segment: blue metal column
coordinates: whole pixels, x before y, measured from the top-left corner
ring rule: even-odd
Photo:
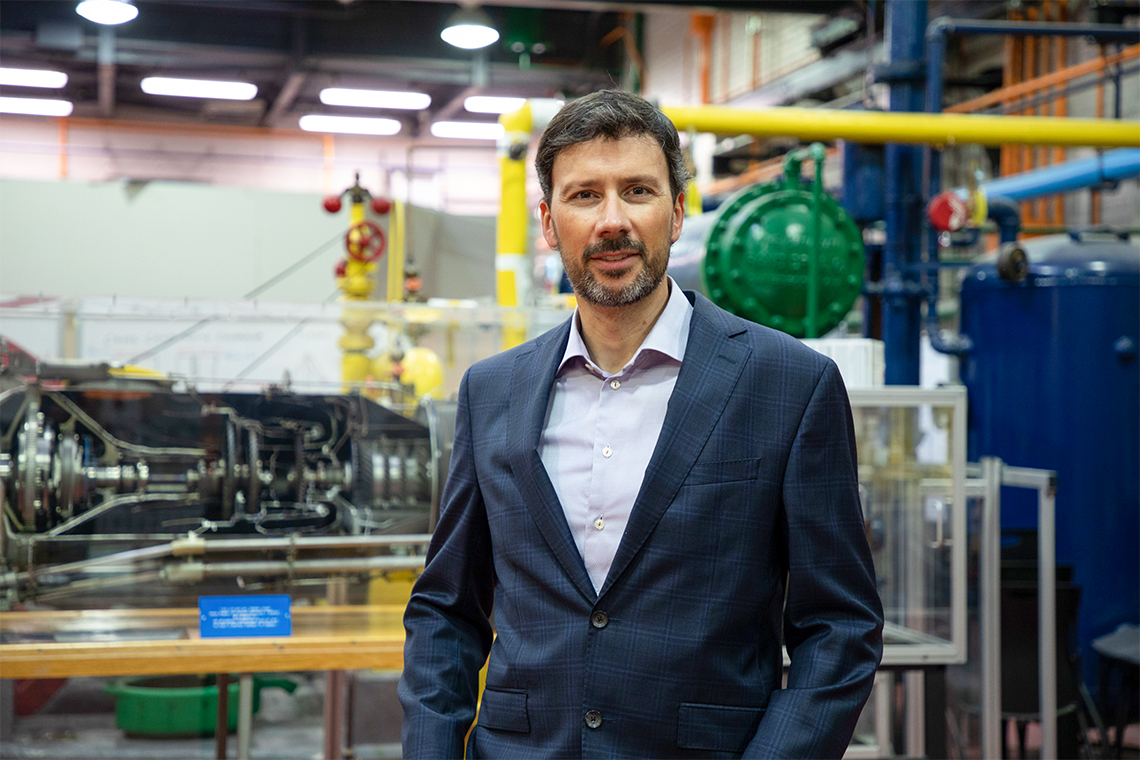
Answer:
[[[886,198],[886,238],[884,247],[882,337],[885,344],[885,379],[887,384],[919,385],[919,373],[922,286],[918,279],[924,216],[922,192],[922,147],[888,143],[885,150]],[[889,111],[922,112],[925,104],[925,32],[927,21],[927,3],[910,0],[889,0],[886,6],[886,30],[889,53],[889,64],[876,72],[876,80],[889,82]]]

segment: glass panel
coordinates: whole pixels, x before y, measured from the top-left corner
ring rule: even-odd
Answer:
[[[858,449],[860,486],[865,518],[887,624],[885,638],[888,645],[942,644],[953,638],[952,607],[952,546],[951,509],[953,405],[922,404],[913,406],[855,406],[853,413]]]

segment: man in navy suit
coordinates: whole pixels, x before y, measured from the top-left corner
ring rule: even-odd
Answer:
[[[460,388],[455,443],[438,526],[406,612],[405,668],[401,684],[404,758],[460,758],[483,758],[841,757],[849,742],[881,655],[882,615],[858,497],[854,433],[845,388],[834,364],[790,337],[729,315],[698,294],[683,292],[665,275],[670,248],[682,229],[686,173],[675,127],[656,108],[636,96],[606,90],[570,103],[552,120],[541,140],[535,162],[545,198],[540,206],[543,235],[559,251],[579,302],[574,316],[555,330],[470,368]],[[475,724],[480,668],[487,660],[487,674]],[[792,659],[783,688],[781,642]]]

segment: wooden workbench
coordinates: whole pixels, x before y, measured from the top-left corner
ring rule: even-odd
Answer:
[[[118,610],[11,612],[0,613],[0,678],[37,678],[204,673],[237,673],[371,669],[394,670],[403,668],[403,605],[292,607],[292,637],[203,639],[198,636],[198,612],[197,608]]]

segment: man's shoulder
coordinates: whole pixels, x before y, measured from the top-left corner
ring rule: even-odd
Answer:
[[[726,311],[698,293],[694,293],[694,315],[709,321],[733,340],[742,341],[752,349],[752,361],[765,362],[818,373],[830,362],[828,358],[786,333],[750,321]]]

